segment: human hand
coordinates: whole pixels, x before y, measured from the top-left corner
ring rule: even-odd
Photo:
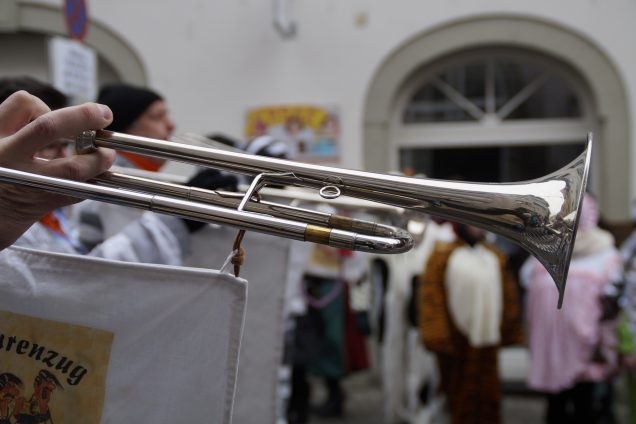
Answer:
[[[34,157],[36,152],[59,138],[73,138],[83,131],[93,129],[102,129],[112,121],[112,113],[108,107],[91,103],[57,110],[52,112],[42,101],[24,91],[14,93],[0,105],[0,166],[43,175],[81,181],[92,178],[108,169],[114,160],[115,154],[112,150],[99,148],[97,152],[91,154],[74,156],[46,161],[39,160]],[[81,199],[46,192],[42,190],[9,184],[0,184],[0,212],[3,222],[0,232],[0,250],[10,245],[35,222],[51,210],[80,201]]]

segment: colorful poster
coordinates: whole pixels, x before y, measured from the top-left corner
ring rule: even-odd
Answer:
[[[260,136],[269,135],[287,144],[287,158],[309,162],[338,162],[340,155],[340,117],[335,107],[330,107],[307,105],[288,105],[286,106],[268,106],[251,109],[247,112],[245,129],[246,139],[250,141]]]
[[[108,364],[114,334],[107,331],[28,316],[0,310],[0,423],[100,423],[104,401]]]

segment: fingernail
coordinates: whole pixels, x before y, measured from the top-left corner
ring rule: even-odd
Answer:
[[[97,105],[100,107],[102,114],[105,119],[110,121],[112,118],[112,113],[109,107],[105,105],[99,104]]]

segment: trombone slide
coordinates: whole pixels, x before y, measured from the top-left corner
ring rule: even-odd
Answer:
[[[56,178],[0,167],[0,181],[15,184],[24,185],[74,197],[89,199],[173,215],[188,219],[225,224],[239,228],[297,240],[324,244],[338,248],[380,253],[401,253],[409,250],[412,246],[412,240],[409,234],[403,231],[398,238],[364,234],[291,220],[258,213],[236,210],[177,197],[122,189]]]

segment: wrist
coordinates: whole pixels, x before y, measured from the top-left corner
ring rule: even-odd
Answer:
[[[23,218],[18,218],[12,214],[7,214],[3,216],[3,230],[0,234],[0,250],[10,246],[32,225],[37,221]],[[0,210],[8,210],[1,207],[2,202],[0,200]]]
[[[49,208],[43,208],[44,203],[49,206],[48,197],[53,195],[38,190],[7,184],[0,184],[0,209],[2,212],[3,230],[0,239],[0,248],[4,248],[9,246],[15,242],[23,233],[43,216],[49,210],[55,208],[52,206]]]

